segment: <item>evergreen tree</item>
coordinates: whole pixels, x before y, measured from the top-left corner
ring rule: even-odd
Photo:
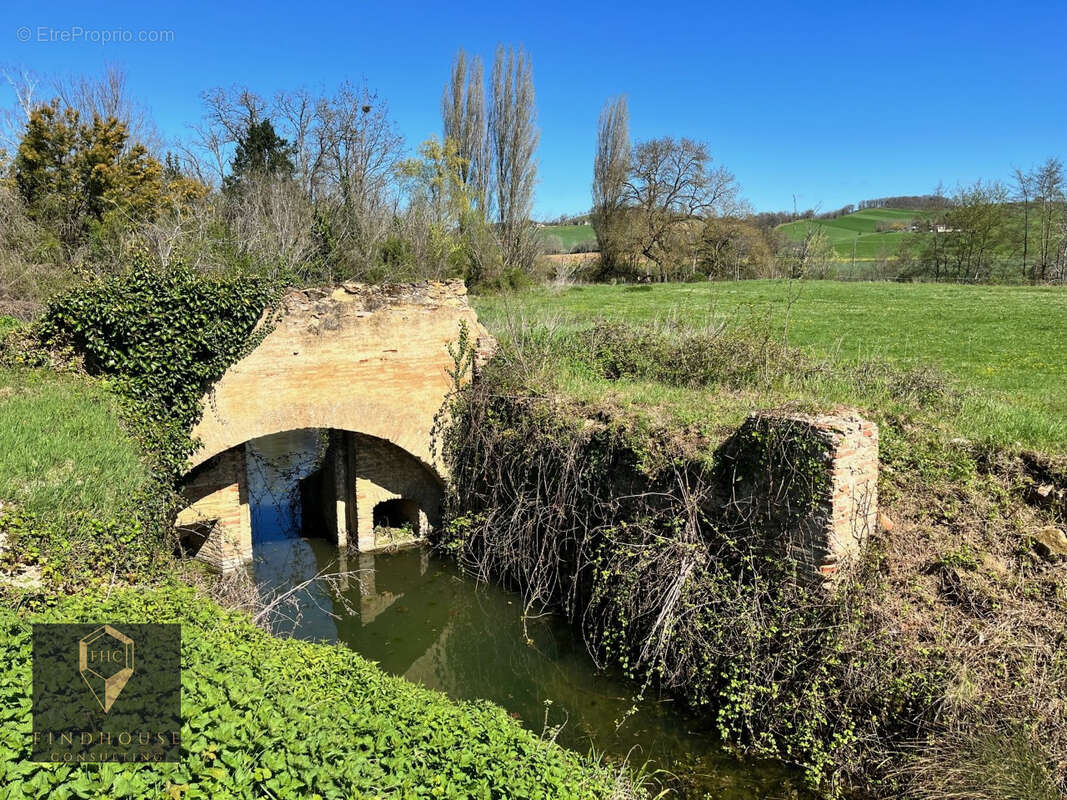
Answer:
[[[162,165],[139,142],[128,146],[128,131],[124,123],[114,117],[94,116],[91,122],[83,121],[78,111],[68,107],[61,109],[58,102],[36,108],[30,116],[13,165],[15,184],[31,217],[51,228],[68,247],[74,247],[83,242],[91,224],[110,216],[130,222],[153,218],[159,209],[162,193]]]
[[[269,118],[256,122],[251,120],[238,140],[235,153],[231,165],[231,175],[226,178],[226,188],[232,189],[239,185],[247,177],[260,176],[290,178],[294,171],[293,161],[294,148],[288,141],[277,134]]]

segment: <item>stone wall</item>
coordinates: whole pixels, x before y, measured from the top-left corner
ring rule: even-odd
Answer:
[[[305,429],[330,430],[331,443],[320,484],[324,514],[332,535],[342,546],[356,544],[365,551],[373,544],[373,506],[382,500],[407,498],[418,505],[421,536],[439,523],[444,470],[431,446],[432,430],[452,386],[450,349],[464,324],[470,330],[476,370],[496,346],[469,306],[463,281],[378,286],[350,283],[335,288],[292,291],[284,297],[274,315],[261,323],[268,332],[254,350],[228,370],[203,400],[204,415],[192,433],[202,444],[190,460],[186,494],[191,505],[180,516],[182,526],[200,531],[209,520],[218,520],[216,530],[200,548],[201,557],[224,569],[251,558],[247,474],[235,459],[244,457],[244,443],[282,432]]]
[[[836,584],[857,560],[877,521],[878,426],[852,413],[816,416],[764,413],[751,416],[720,450],[715,514],[727,528],[762,541],[762,547],[797,566],[798,577],[829,585]]]

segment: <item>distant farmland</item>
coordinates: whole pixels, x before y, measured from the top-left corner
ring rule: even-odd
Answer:
[[[557,237],[562,243],[563,252],[569,252],[578,244],[596,247],[596,235],[592,225],[550,225],[541,229],[541,233],[546,237],[551,236]]]
[[[912,220],[922,218],[928,219],[933,216],[932,212],[894,209],[868,209],[834,219],[824,220],[801,220],[781,225],[777,228],[793,240],[801,241],[812,227],[818,226],[828,235],[833,246],[835,256],[840,260],[872,261],[877,259],[896,255],[909,233],[905,231],[878,231],[877,227],[895,224],[905,226]]]
[[[854,257],[858,261],[871,261],[896,255],[909,233],[905,230],[899,231],[878,231],[877,228],[895,224],[905,226],[914,219],[933,217],[933,212],[893,209],[868,209],[831,220],[801,220],[781,225],[777,229],[790,238],[798,241],[802,239],[812,227],[819,226],[825,231],[833,245],[835,255],[838,260],[849,261]],[[550,225],[540,229],[543,236],[559,238],[563,252],[569,252],[578,245],[595,248],[597,239],[592,225]]]
[[[933,218],[934,212],[894,209],[868,209],[834,219],[822,220],[800,220],[778,226],[778,230],[791,239],[801,241],[811,228],[818,226],[827,234],[832,244],[835,258],[841,262],[872,262],[897,255],[903,243],[911,234],[906,228],[912,220]],[[556,237],[561,244],[561,252],[568,253],[580,244],[585,249],[596,249],[596,236],[592,225],[549,225],[540,229],[543,237]],[[896,231],[878,230],[895,224],[905,229]]]

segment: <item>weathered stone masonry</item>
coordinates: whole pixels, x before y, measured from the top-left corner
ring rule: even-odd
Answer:
[[[176,525],[185,532],[198,557],[221,570],[230,570],[245,562],[244,553],[251,552],[252,538],[245,451],[243,445],[214,457],[188,478],[182,492],[189,505],[178,514]]]
[[[335,289],[292,292],[284,298],[273,328],[255,350],[228,370],[204,402],[205,414],[193,433],[203,444],[192,459],[184,493],[189,503],[177,524],[204,537],[197,556],[224,570],[251,560],[252,544],[245,442],[298,428],[330,431],[318,489],[326,527],[339,545],[368,552],[374,548],[374,510],[382,503],[395,502],[422,537],[440,523],[440,506],[446,471],[431,448],[433,424],[451,387],[449,346],[457,340],[461,322],[469,327],[479,363],[490,356],[494,343],[469,306],[462,282],[385,286],[345,285]],[[722,471],[714,516],[748,535],[764,536],[767,548],[798,565],[798,572],[826,585],[835,584],[857,558],[877,519],[878,427],[852,413],[818,416],[765,413],[752,415],[718,453]]]
[[[183,528],[215,526],[197,555],[222,569],[250,560],[252,553],[246,479],[241,477],[245,442],[265,436],[298,429],[330,430],[330,444],[323,470],[326,515],[339,543],[367,549],[372,545],[373,506],[385,500],[409,500],[417,509],[416,525],[423,535],[438,522],[445,469],[431,448],[432,428],[452,385],[449,346],[457,340],[461,323],[469,328],[479,360],[491,353],[493,342],[468,304],[462,281],[374,287],[350,282],[334,289],[294,291],[284,297],[271,330],[253,352],[231,367],[203,401],[204,415],[192,434],[203,443],[191,460],[185,493],[190,505],[178,519]]]

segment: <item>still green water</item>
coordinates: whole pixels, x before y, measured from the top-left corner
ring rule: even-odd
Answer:
[[[255,544],[254,575],[262,589],[293,587],[322,571],[356,571],[335,594],[318,585],[299,595],[297,609],[287,609],[275,627],[300,638],[342,642],[390,672],[462,700],[484,699],[499,704],[536,734],[558,727],[557,742],[582,753],[594,752],[664,771],[656,780],[674,796],[689,798],[792,798],[804,796],[796,773],[774,762],[741,761],[723,751],[709,727],[669,701],[645,698],[629,716],[634,702],[634,685],[596,668],[575,633],[555,615],[524,619],[519,597],[492,585],[474,583],[453,565],[420,548],[385,554],[341,557],[336,547],[321,539],[281,538]]]

